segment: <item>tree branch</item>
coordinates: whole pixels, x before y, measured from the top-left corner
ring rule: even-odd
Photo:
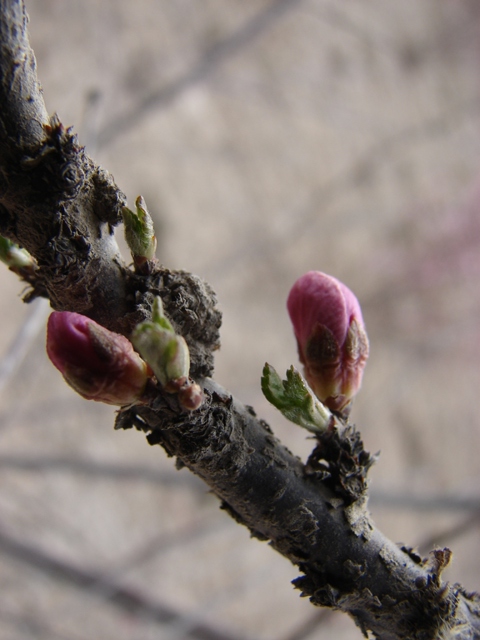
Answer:
[[[24,247],[38,260],[33,296],[46,293],[55,309],[73,308],[96,317],[105,324],[113,308],[123,317],[128,311],[124,270],[117,246],[112,236],[112,226],[120,221],[120,209],[126,200],[107,172],[98,167],[88,158],[70,130],[65,130],[56,116],[48,117],[36,74],[35,58],[28,42],[26,30],[27,18],[23,1],[1,1],[0,34],[2,41],[0,57],[0,99],[2,107],[0,117],[0,233]]]
[[[36,71],[36,60],[28,42],[26,9],[22,2],[2,4],[0,18],[0,33],[2,52],[2,59],[5,63],[0,68],[0,103],[2,107],[0,115],[0,135],[1,139],[0,154],[2,165],[10,158],[15,157],[19,149],[25,150],[38,146],[44,138],[44,125],[48,123],[48,117]]]
[[[129,335],[136,323],[149,316],[154,295],[160,295],[174,328],[186,338],[192,357],[191,375],[203,386],[207,400],[197,412],[184,412],[176,400],[157,387],[150,404],[123,409],[117,416],[116,428],[136,428],[148,434],[149,444],[160,444],[170,456],[176,456],[178,466],[187,466],[213,489],[227,512],[299,567],[303,575],[294,584],[315,604],[343,610],[351,615],[365,634],[369,631],[382,640],[408,639],[415,640],[480,638],[480,598],[456,585],[443,584],[441,574],[451,557],[448,549],[433,551],[425,561],[407,548],[400,548],[377,531],[368,514],[366,474],[374,459],[364,450],[359,434],[349,425],[322,434],[306,465],[290,453],[255,414],[209,378],[213,369],[213,352],[217,348],[220,317],[212,289],[193,275],[156,266],[146,274],[130,271],[122,262],[112,234],[125,198],[105,171],[95,165],[78,145],[72,132],[63,128],[57,118],[47,118],[35,74],[34,58],[25,36],[25,11],[21,0],[0,0],[2,44],[0,51],[1,87],[0,144],[1,149],[0,232],[28,249],[38,263],[32,295],[47,294],[54,308],[82,312],[110,329]]]

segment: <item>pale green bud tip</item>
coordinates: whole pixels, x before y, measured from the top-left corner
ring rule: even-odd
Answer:
[[[153,221],[148,211],[143,197],[139,196],[136,201],[136,212],[134,212],[127,207],[123,207],[122,212],[125,230],[125,238],[134,258],[143,258],[146,260],[152,260],[155,256],[157,243],[154,231]]]
[[[33,268],[34,262],[32,256],[25,249],[21,248],[16,244],[10,240],[1,236],[0,237],[0,260],[6,264],[10,269],[24,269]]]
[[[140,323],[134,330],[132,334],[132,342],[144,359],[148,362],[159,382],[164,386],[175,380],[188,377],[190,365],[190,358],[188,346],[183,337],[174,332],[168,320],[164,317],[160,299],[157,299],[157,305],[154,309],[153,320]]]
[[[153,303],[152,312],[152,320],[143,322],[137,325],[132,334],[132,342],[140,353],[150,366],[159,382],[167,393],[178,394],[179,402],[184,409],[192,411],[200,407],[204,400],[204,395],[200,386],[189,379],[190,357],[188,346],[184,338],[176,333],[171,324],[164,314],[162,300],[158,296]]]
[[[174,330],[170,322],[167,318],[164,313],[162,298],[160,296],[156,296],[153,303],[152,308],[152,322],[159,325],[165,329],[174,333]]]
[[[69,312],[53,312],[49,317],[47,331],[47,352],[51,361],[63,375],[68,384],[85,398],[110,404],[124,406],[141,401],[149,375],[148,366],[134,350],[128,339],[121,335],[110,331],[83,315]]]

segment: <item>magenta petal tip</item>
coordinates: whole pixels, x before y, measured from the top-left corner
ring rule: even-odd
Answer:
[[[54,365],[62,374],[69,385],[85,398],[121,406],[131,404],[140,400],[144,392],[148,376],[148,368],[146,364],[134,350],[128,339],[121,335],[108,330],[86,316],[72,312],[53,312],[48,319],[47,328],[47,354]]]

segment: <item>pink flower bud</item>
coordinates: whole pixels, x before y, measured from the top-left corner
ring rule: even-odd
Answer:
[[[298,279],[293,286],[288,297],[287,306],[297,341],[299,357],[305,368],[304,372],[308,383],[319,399],[331,410],[348,414],[350,401],[360,388],[365,364],[368,357],[369,345],[358,300],[346,286],[335,278],[321,272],[310,271]]]
[[[69,385],[85,398],[121,406],[138,402],[144,393],[149,371],[148,366],[134,350],[128,339],[121,335],[110,331],[83,315],[70,312],[53,312],[48,319],[47,334],[47,353],[52,362],[62,374]]]

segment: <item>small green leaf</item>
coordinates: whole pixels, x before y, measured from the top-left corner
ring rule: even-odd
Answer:
[[[154,231],[153,221],[148,211],[143,197],[139,196],[136,200],[136,212],[134,212],[127,207],[123,207],[122,212],[125,230],[125,238],[134,258],[142,258],[146,260],[154,259],[157,243]]]
[[[281,410],[285,403],[285,398],[284,389],[281,378],[273,367],[267,363],[265,363],[261,380],[261,388],[267,400],[277,408]]]
[[[267,400],[277,408],[289,420],[313,432],[324,432],[332,422],[333,415],[316,397],[300,373],[292,366],[287,370],[286,379],[282,381],[275,369],[266,362],[261,381],[262,390]]]

